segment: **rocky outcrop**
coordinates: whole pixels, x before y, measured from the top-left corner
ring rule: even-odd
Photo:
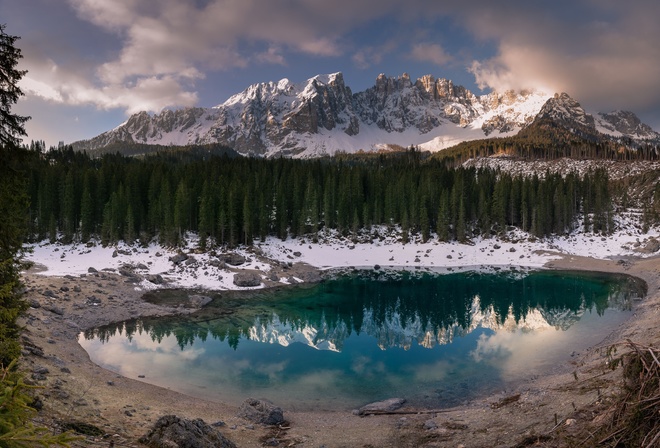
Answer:
[[[537,115],[536,119],[542,119],[551,121],[555,123],[560,123],[567,127],[575,124],[595,130],[595,122],[593,116],[587,113],[578,102],[566,93],[561,93],[548,100]]]
[[[260,399],[248,398],[241,404],[238,416],[254,423],[268,425],[279,425],[285,422],[284,417],[283,410],[267,400]]]
[[[239,272],[234,275],[233,283],[237,286],[242,287],[255,287],[261,285],[261,278],[258,274],[251,272]]]
[[[609,113],[599,113],[597,119],[598,124],[604,129],[604,132],[608,132],[615,136],[627,136],[645,140],[660,141],[660,134],[647,125],[641,122],[637,115],[629,111],[617,111]]]
[[[151,448],[170,448],[174,447],[197,448],[236,448],[236,445],[211,426],[207,424],[201,419],[189,420],[180,418],[174,415],[167,415],[158,419],[150,431],[144,436],[139,439],[139,442]]]

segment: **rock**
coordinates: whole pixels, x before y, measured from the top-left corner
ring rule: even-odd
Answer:
[[[215,429],[207,424],[201,419],[190,420],[180,418],[174,415],[167,415],[158,419],[150,431],[144,436],[139,439],[139,442],[151,448],[172,448],[176,447],[193,448],[236,448],[236,445]]]
[[[28,300],[28,304],[31,305],[29,306],[36,309],[41,307],[41,305],[36,299],[32,298]]]
[[[220,260],[229,265],[234,266],[238,266],[244,264],[246,261],[245,257],[239,254],[233,253],[229,253],[231,254],[224,254],[219,256]]]
[[[73,291],[78,293],[82,291],[81,290],[80,286],[76,285],[73,287]]]
[[[274,282],[278,282],[279,280],[279,278],[277,274],[273,272],[271,272],[268,277],[269,280]]]
[[[253,287],[261,285],[261,278],[258,274],[250,272],[241,272],[235,274],[233,281],[234,285],[241,287]]]
[[[207,296],[197,295],[193,295],[189,296],[189,306],[193,308],[201,308],[203,307],[212,301],[212,298]]]
[[[209,266],[211,266],[215,267],[219,269],[225,268],[226,266],[224,262],[219,260],[210,260],[208,263]]]
[[[35,397],[33,400],[28,406],[38,411],[41,411],[43,408],[43,402],[40,397]]]
[[[179,264],[182,262],[183,262],[188,259],[188,255],[187,255],[183,253],[179,253],[171,257],[169,257],[169,261],[170,261],[175,264]]]
[[[380,270],[381,268],[382,267],[378,264],[375,264],[373,269],[376,270]]]
[[[54,306],[48,305],[42,307],[44,309],[60,316],[64,315],[64,310],[60,308]]]
[[[322,281],[322,278],[319,272],[315,270],[308,270],[310,271],[306,271],[300,272],[297,276],[298,278],[302,280],[306,283],[318,283]]]
[[[301,252],[297,251],[295,252],[293,252],[293,256],[296,257],[301,257],[302,253],[301,255]]]
[[[649,254],[658,252],[660,249],[660,241],[654,238],[649,238],[649,240],[645,243],[643,247],[636,249],[638,252],[645,253]]]
[[[101,299],[96,297],[97,296],[92,296],[88,297],[85,303],[90,306],[97,306],[101,304],[102,303]]]
[[[509,252],[513,253],[517,251],[516,250],[514,247],[511,247],[509,250]]]
[[[427,420],[424,424],[424,429],[429,430],[433,430],[438,428],[438,425],[434,420],[430,419],[431,420]]]
[[[114,250],[112,254],[112,258],[114,258],[118,257],[118,251],[116,250]]]
[[[88,273],[93,274],[98,273],[98,270],[93,267],[89,267],[88,269]]]
[[[61,292],[68,292],[69,290],[70,289],[66,286],[61,286],[60,289]]]
[[[136,268],[142,270],[148,270],[148,267],[142,263],[138,263],[140,264],[137,264]]]
[[[37,373],[32,373],[31,378],[36,381],[44,381],[47,379],[46,375]]]
[[[146,280],[154,284],[161,285],[165,283],[165,282],[164,278],[160,275],[158,274],[154,274],[156,275],[149,275],[145,277]]]
[[[401,408],[406,401],[404,398],[391,398],[386,400],[385,400],[368,404],[360,408],[359,409],[357,415],[368,415],[372,413],[391,412]]]
[[[58,296],[52,291],[48,289],[46,289],[43,293],[44,296],[54,298],[58,298]]]
[[[267,400],[250,398],[248,398],[241,404],[238,416],[246,419],[252,422],[267,425],[278,425],[284,423],[283,410]]]
[[[136,277],[136,274],[128,267],[124,266],[120,268],[119,269],[118,273],[123,276],[131,278]]]

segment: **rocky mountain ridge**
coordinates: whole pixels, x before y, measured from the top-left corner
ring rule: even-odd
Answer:
[[[188,108],[164,111],[158,114],[137,113],[116,128],[91,139],[74,143],[74,149],[98,151],[109,145],[123,142],[181,146],[218,143],[228,146],[245,155],[314,157],[342,151],[376,150],[396,146],[419,145],[422,149],[434,151],[450,147],[462,141],[514,135],[537,120],[556,122],[590,136],[660,142],[660,135],[644,124],[631,112],[600,113],[597,118],[585,112],[578,102],[565,93],[552,96],[542,92],[522,91],[493,92],[479,96],[447,79],[426,75],[413,82],[407,74],[397,77],[378,76],[374,86],[361,92],[353,93],[340,72],[328,75],[318,75],[302,83],[294,83],[288,80],[255,84],[213,108]]]

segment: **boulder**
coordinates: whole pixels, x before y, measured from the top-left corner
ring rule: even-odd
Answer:
[[[190,296],[189,297],[189,306],[193,308],[201,308],[205,306],[213,300],[211,297],[200,295],[192,295]]]
[[[284,423],[283,410],[279,407],[275,406],[272,402],[262,399],[248,398],[241,404],[238,416],[246,419],[254,423],[269,425],[279,425]]]
[[[62,316],[64,315],[64,310],[61,308],[54,306],[50,305],[46,305],[42,308],[53,313],[57,315]]]
[[[178,264],[187,260],[189,256],[183,253],[179,253],[171,257],[169,257],[169,261],[170,261],[175,264]]]
[[[151,283],[158,285],[161,285],[165,283],[165,282],[164,278],[160,275],[158,274],[154,274],[156,275],[148,275],[144,278]]]
[[[236,448],[236,445],[214,428],[207,424],[201,419],[190,420],[180,418],[174,415],[167,415],[158,419],[150,431],[144,436],[139,439],[139,442],[151,448],[170,448],[174,447],[187,448]]]
[[[237,286],[242,287],[253,287],[261,285],[261,278],[258,274],[251,272],[239,272],[234,275],[233,283]]]
[[[235,253],[232,253],[228,254],[224,254],[219,256],[220,260],[229,265],[234,266],[238,266],[244,264],[246,261],[245,257],[239,254]]]

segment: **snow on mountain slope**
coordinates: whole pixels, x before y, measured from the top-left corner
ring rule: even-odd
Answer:
[[[133,115],[123,124],[92,139],[73,143],[75,150],[98,150],[117,142],[167,145],[224,144],[245,155],[311,157],[334,154],[338,151],[351,152],[415,145],[427,150],[437,151],[467,140],[514,135],[538,119],[561,121],[580,128],[583,133],[640,139],[658,139],[660,135],[644,124],[632,113],[622,112],[599,115],[598,120],[586,113],[579,103],[566,94],[552,96],[546,92],[520,91],[494,92],[479,96],[449,80],[426,75],[413,82],[407,74],[397,77],[378,76],[374,86],[355,94],[345,83],[342,73],[316,76],[298,84],[287,79],[252,85],[213,108],[189,108],[165,111],[154,115],[143,112]]]
[[[660,141],[660,133],[656,132],[649,126],[643,123],[633,112],[627,111],[614,111],[610,113],[598,113],[595,119],[596,128],[601,133],[615,137],[627,137],[639,140]]]

